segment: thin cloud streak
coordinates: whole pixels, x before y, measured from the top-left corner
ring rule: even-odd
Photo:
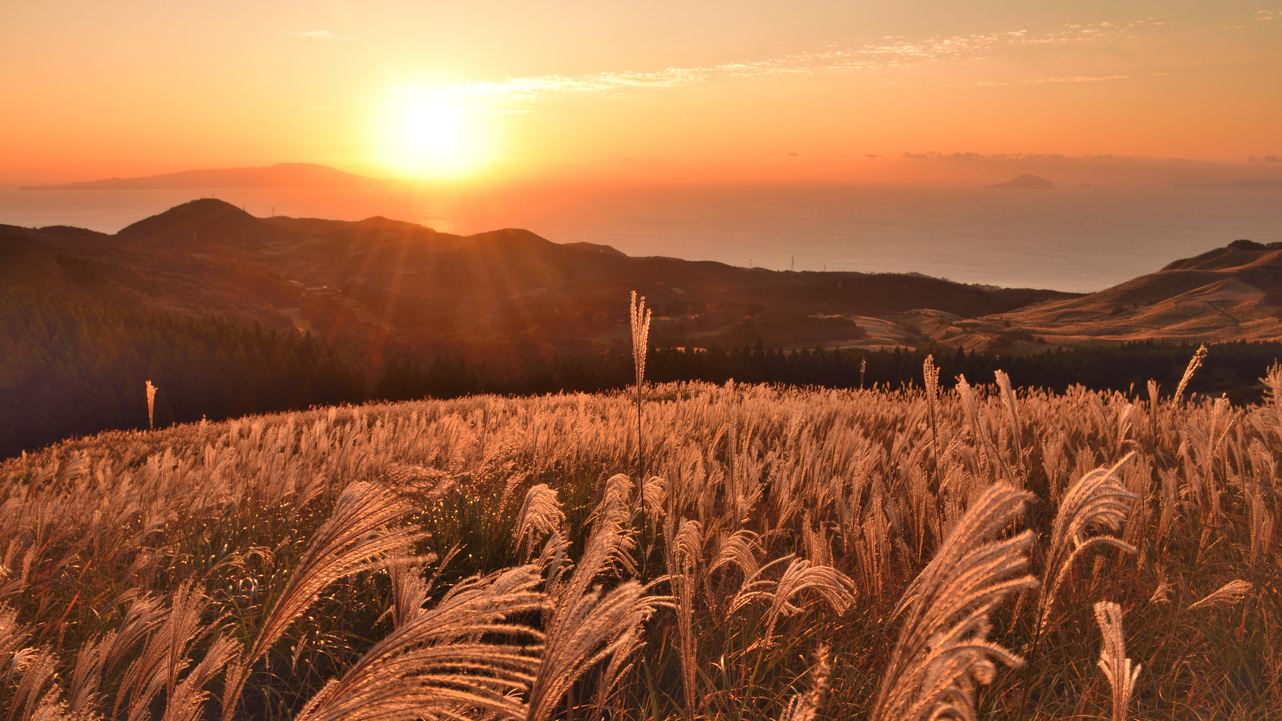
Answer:
[[[1128,66],[1108,69],[1126,71],[1101,73],[1099,67],[1077,68],[1096,72],[1067,72],[1055,75],[1020,69],[1020,61],[1051,53],[1068,53],[1066,62],[1076,62],[1102,44],[1115,43],[1130,45],[1146,40],[1158,45],[1178,44],[1180,31],[1163,20],[1150,19],[1126,23],[1075,24],[1036,34],[1025,29],[914,40],[891,36],[874,39],[860,45],[784,55],[774,58],[691,67],[669,67],[652,71],[605,72],[576,76],[554,75],[509,78],[499,81],[472,81],[404,90],[405,95],[520,102],[537,100],[552,94],[622,93],[628,91],[669,89],[724,79],[752,79],[787,76],[866,75],[872,81],[890,85],[908,83],[928,85],[981,87],[1062,83],[1094,83],[1165,74],[1165,68],[1183,60],[1135,61]],[[892,77],[895,72],[929,68],[934,74],[908,80]],[[1232,38],[1220,37],[1226,48],[1232,46]],[[1216,63],[1217,58],[1207,58],[1197,62]],[[1261,15],[1261,24],[1271,17]]]

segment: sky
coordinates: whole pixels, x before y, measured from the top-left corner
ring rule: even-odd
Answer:
[[[893,3],[853,0],[690,2],[352,0],[190,2],[170,0],[6,0],[0,12],[0,183],[39,183],[139,176],[193,169],[312,162],[372,176],[468,183],[570,178],[598,182],[997,182],[1020,172],[1057,172],[1057,177],[1141,182],[1282,175],[1282,0],[1215,2],[1124,0],[1074,2],[911,0]]]

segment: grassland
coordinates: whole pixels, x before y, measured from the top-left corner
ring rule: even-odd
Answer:
[[[1282,372],[1274,369],[1263,404],[1239,408],[1222,399],[1126,396],[1074,388],[1060,395],[1013,388],[1001,374],[991,386],[844,391],[679,383],[646,387],[642,412],[645,479],[638,479],[636,397],[629,393],[511,398],[493,396],[328,409],[76,439],[0,465],[0,708],[5,719],[398,718],[590,719],[925,718],[938,711],[995,718],[1274,718],[1282,716],[1282,555],[1275,527],[1282,511]]]

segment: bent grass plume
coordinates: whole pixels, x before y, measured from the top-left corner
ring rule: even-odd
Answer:
[[[1132,554],[1138,552],[1135,547],[1113,536],[1101,534],[1089,535],[1100,530],[1119,532],[1132,504],[1140,498],[1127,490],[1118,478],[1117,471],[1135,455],[1132,451],[1111,467],[1100,467],[1086,474],[1066,492],[1061,500],[1052,528],[1051,547],[1047,557],[1042,595],[1035,637],[1037,640],[1049,628],[1060,590],[1075,562],[1093,548],[1108,545]]]
[[[329,519],[319,528],[272,608],[266,615],[257,637],[248,654],[231,662],[227,674],[223,703],[222,721],[228,721],[235,716],[243,688],[252,667],[284,633],[294,620],[313,603],[327,586],[348,575],[380,566],[378,561],[401,553],[418,539],[418,535],[403,528],[387,528],[404,516],[406,509],[401,500],[385,488],[364,482],[356,482],[347,487],[340,496]]]
[[[1013,591],[1037,586],[1037,580],[1025,572],[1032,533],[1026,530],[1013,537],[1001,537],[1021,515],[1031,495],[1002,482],[990,486],[971,504],[930,563],[910,585],[894,614],[905,619],[880,686],[871,718],[875,721],[923,721],[945,717],[974,718],[974,683],[991,683],[996,673],[995,660],[1017,669],[1025,661],[1008,649],[987,639],[990,631],[989,614]]]
[[[525,708],[514,694],[527,689],[538,661],[536,654],[541,634],[511,618],[542,609],[545,596],[535,588],[543,581],[537,565],[525,565],[504,571],[484,579],[471,579],[456,586],[435,608],[424,610],[379,641],[338,679],[329,681],[296,717],[297,721],[413,720],[423,718],[466,718],[476,714],[509,719],[522,718]]]
[[[567,582],[551,591],[545,623],[546,637],[544,648],[531,684],[524,721],[546,721],[551,718],[558,703],[582,675],[601,662],[609,660],[606,677],[614,682],[621,680],[618,665],[641,646],[639,630],[661,599],[647,594],[648,588],[635,581],[626,581],[607,592],[594,583],[601,571],[609,570],[624,550],[630,548],[628,533],[622,526],[618,495],[608,492],[598,508],[596,526],[586,543],[582,557]],[[610,688],[600,688],[598,699],[609,696]]]

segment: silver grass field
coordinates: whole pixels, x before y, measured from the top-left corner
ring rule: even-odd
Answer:
[[[1018,388],[1018,378],[964,379],[945,391],[926,367],[925,387],[844,391],[702,384],[643,385],[613,394],[493,397],[335,408],[76,439],[0,466],[0,719],[634,719],[1270,719],[1282,711],[1282,371],[1261,369],[1267,400],[1249,408],[1182,393],[1135,398],[1074,388],[1061,395]]]

